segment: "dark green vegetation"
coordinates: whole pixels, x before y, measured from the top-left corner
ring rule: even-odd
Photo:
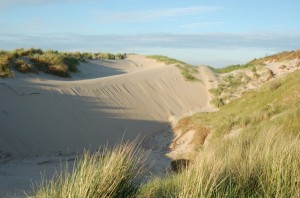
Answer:
[[[183,76],[185,80],[190,81],[200,81],[200,79],[195,76],[198,72],[197,68],[194,66],[188,64],[176,59],[170,58],[165,56],[157,55],[151,55],[146,57],[154,59],[158,62],[162,62],[168,65],[172,64],[176,64],[176,67],[180,69],[181,73]]]
[[[51,74],[63,77],[69,77],[71,72],[78,72],[77,67],[81,62],[85,62],[90,59],[110,59],[108,60],[117,59],[122,59],[126,58],[126,54],[97,53],[79,52],[62,52],[51,50],[44,51],[40,49],[33,49],[35,48],[25,49],[21,48],[10,51],[0,51],[0,77],[6,77],[13,76],[12,68],[14,68],[18,71],[24,73],[32,72],[37,73],[40,71]]]

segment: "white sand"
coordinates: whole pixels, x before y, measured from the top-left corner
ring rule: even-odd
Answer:
[[[52,170],[58,164],[57,157],[61,155],[67,158],[73,153],[79,153],[83,148],[96,149],[105,144],[113,145],[123,139],[134,138],[138,136],[145,137],[145,147],[154,151],[152,158],[165,158],[164,154],[168,145],[171,141],[172,135],[169,128],[169,120],[187,114],[201,110],[211,110],[208,104],[209,94],[206,88],[217,81],[211,72],[203,67],[199,68],[199,75],[203,83],[185,81],[177,68],[173,65],[165,65],[139,55],[131,55],[125,60],[103,61],[92,61],[79,66],[80,72],[73,75],[71,79],[64,79],[44,74],[24,74],[16,73],[15,78],[0,79],[0,92],[1,96],[0,107],[0,191],[12,193],[17,188],[26,189],[30,187],[30,178],[35,181],[39,178],[40,171]],[[164,142],[159,141],[163,134]],[[165,161],[160,163],[165,165]]]

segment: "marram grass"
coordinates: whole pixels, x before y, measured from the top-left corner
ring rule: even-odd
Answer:
[[[35,197],[40,198],[49,197],[58,198],[62,197],[67,198],[96,198],[129,197],[135,197],[138,193],[142,178],[145,172],[145,163],[146,155],[137,145],[135,140],[134,142],[122,144],[112,149],[105,148],[93,154],[87,151],[85,151],[82,157],[75,162],[72,170],[66,169],[57,173],[50,181],[44,181],[37,185],[37,190],[35,190],[34,194],[27,197]]]

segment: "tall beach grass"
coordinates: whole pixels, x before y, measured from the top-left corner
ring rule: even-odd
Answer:
[[[88,151],[84,152],[83,156],[78,159],[74,164],[72,170],[69,170],[67,166],[64,170],[60,171],[49,181],[44,181],[37,185],[37,190],[33,193],[33,197],[50,197],[81,198],[108,197],[106,198],[115,197],[135,197],[139,191],[140,184],[144,174],[146,172],[145,163],[146,156],[142,149],[138,146],[136,141],[118,145],[112,149],[106,147],[100,151],[92,154]]]

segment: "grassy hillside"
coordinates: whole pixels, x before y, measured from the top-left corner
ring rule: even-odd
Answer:
[[[220,108],[219,112],[205,113],[199,113],[185,118],[178,122],[176,129],[187,133],[191,129],[197,131],[197,137],[202,135],[203,128],[209,129],[210,133],[204,145],[199,144],[195,151],[189,167],[176,174],[172,173],[164,177],[152,179],[142,185],[138,185],[132,178],[139,178],[142,165],[136,165],[137,160],[142,159],[143,154],[130,149],[128,154],[126,145],[121,147],[121,151],[125,148],[125,152],[119,152],[119,148],[100,155],[105,157],[96,158],[88,154],[84,155],[75,169],[70,174],[60,176],[59,179],[54,179],[47,184],[41,184],[36,194],[44,196],[86,197],[86,194],[80,192],[91,192],[90,197],[175,197],[257,197],[298,197],[300,193],[300,79],[300,72],[294,72],[283,78],[272,81],[255,91],[248,92],[241,97]],[[117,187],[108,188],[106,184],[115,182]],[[127,171],[114,174],[118,169]],[[114,154],[117,150],[119,155]],[[94,176],[89,180],[91,174]]]
[[[195,152],[195,156],[192,164],[189,169],[184,171],[179,174],[170,176],[165,178],[158,178],[147,184],[142,189],[143,195],[150,197],[298,197],[300,193],[300,100],[300,72],[295,72],[281,79],[271,82],[260,89],[246,94],[241,98],[234,101],[220,108],[219,112],[209,113],[198,113],[190,117],[186,117],[179,122],[176,127],[186,132],[192,129],[198,132],[197,136],[201,136],[201,132],[204,126],[211,130],[211,137],[209,138],[206,146],[199,146]]]
[[[35,73],[42,72],[63,77],[70,77],[70,72],[77,72],[77,66],[81,62],[85,62],[89,59],[122,59],[126,58],[126,54],[97,53],[79,52],[62,52],[51,50],[44,51],[40,49],[36,49],[32,48],[26,49],[21,48],[10,51],[0,51],[0,77],[10,77],[14,75],[12,69],[14,68],[18,71],[23,73],[27,73],[31,72]]]

